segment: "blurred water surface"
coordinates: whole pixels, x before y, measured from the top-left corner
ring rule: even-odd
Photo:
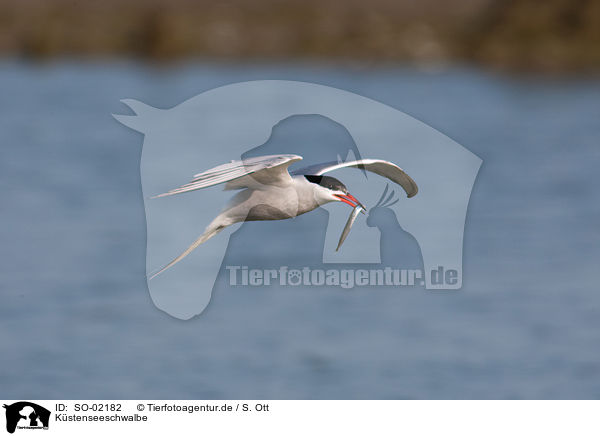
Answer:
[[[0,374],[0,392],[8,398],[600,398],[600,293],[598,286],[598,262],[600,258],[600,122],[600,81],[577,77],[557,79],[499,76],[475,70],[456,68],[437,73],[390,67],[367,69],[309,65],[183,64],[169,68],[135,63],[78,63],[66,61],[37,65],[4,60],[0,65],[0,178],[1,192],[0,261],[0,339],[4,349]],[[470,149],[484,160],[471,199],[465,235],[464,288],[457,292],[375,289],[231,288],[216,293],[206,312],[191,321],[178,321],[154,308],[145,283],[145,221],[139,173],[142,136],[118,124],[109,114],[127,112],[118,100],[132,97],[165,109],[214,86],[252,79],[283,79],[309,81],[349,90],[381,101],[422,120]],[[306,235],[299,230],[296,243],[301,244]]]

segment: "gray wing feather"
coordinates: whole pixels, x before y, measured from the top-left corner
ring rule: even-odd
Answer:
[[[292,179],[287,169],[294,162],[302,160],[302,156],[294,155],[269,155],[249,158],[224,164],[195,175],[193,179],[188,183],[152,198],[168,196],[213,186],[222,183],[226,183],[225,189],[240,189],[249,187],[258,188],[265,185],[276,185],[281,186],[291,183]]]

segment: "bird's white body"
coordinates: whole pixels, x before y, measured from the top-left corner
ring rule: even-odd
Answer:
[[[309,212],[326,203],[339,200],[327,189],[309,182],[304,176],[293,176],[290,183],[284,186],[266,185],[259,189],[255,188],[248,188],[235,195],[228,206],[215,220],[219,219],[230,225],[237,222],[248,221],[274,220],[287,219]]]
[[[196,175],[191,182],[156,197],[162,197],[187,192],[223,183],[226,190],[241,189],[231,200],[224,210],[208,225],[204,232],[187,250],[149,278],[156,276],[181,260],[197,247],[227,227],[238,222],[288,219],[311,211],[324,204],[335,201],[342,201],[354,207],[358,205],[365,209],[347,190],[345,186],[336,179],[321,174],[343,167],[355,167],[371,171],[386,177],[401,185],[410,197],[414,196],[418,189],[413,180],[401,169],[392,163],[380,160],[366,159],[348,162],[333,162],[315,165],[300,169],[290,174],[288,170],[289,165],[303,158],[296,155],[275,155],[251,158],[222,165]]]

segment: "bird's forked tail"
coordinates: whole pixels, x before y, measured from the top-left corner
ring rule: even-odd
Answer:
[[[200,245],[207,241],[214,236],[224,229],[226,226],[221,224],[217,225],[210,224],[207,228],[203,234],[190,245],[187,249],[174,259],[162,268],[149,276],[149,281],[155,277],[168,269],[180,261],[188,255],[195,249]]]

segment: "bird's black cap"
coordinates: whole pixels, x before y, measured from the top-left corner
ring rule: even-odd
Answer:
[[[314,183],[334,191],[341,191],[347,194],[348,192],[346,187],[342,182],[337,179],[333,177],[327,176],[305,175],[305,177],[309,182]]]

